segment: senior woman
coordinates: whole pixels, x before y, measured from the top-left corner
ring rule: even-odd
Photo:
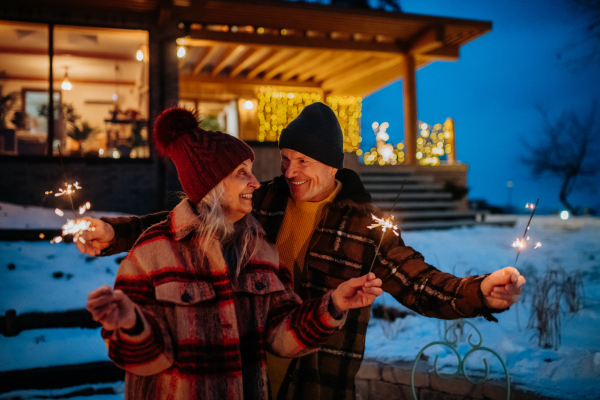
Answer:
[[[102,334],[108,345],[110,358],[126,371],[126,399],[269,399],[265,350],[282,357],[297,357],[317,349],[343,324],[347,309],[368,306],[381,292],[381,281],[371,274],[342,283],[336,290],[303,303],[294,292],[289,271],[280,267],[276,246],[265,241],[263,229],[252,216],[252,193],[260,185],[252,173],[253,152],[245,143],[227,134],[199,129],[194,115],[186,109],[174,108],[161,113],[155,124],[156,145],[160,152],[173,160],[187,198],[174,208],[166,220],[147,229],[119,267],[114,290],[107,286],[100,287],[88,295],[87,308],[103,326]]]

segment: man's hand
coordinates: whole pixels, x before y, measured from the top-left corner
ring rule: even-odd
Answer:
[[[341,284],[333,291],[331,299],[335,308],[340,314],[349,309],[360,308],[372,304],[376,297],[382,294],[383,290],[381,289],[382,283],[381,279],[377,278],[372,272],[359,278],[353,278]]]
[[[136,322],[135,305],[121,290],[112,290],[107,284],[93,291],[88,296],[87,309],[92,315],[93,320],[100,322],[106,330],[113,330],[121,328],[130,329],[134,327]]]
[[[484,301],[487,307],[499,309],[509,307],[518,302],[521,292],[521,288],[526,282],[525,278],[521,276],[518,270],[512,267],[506,267],[492,273],[481,282],[481,287],[484,297]]]
[[[76,241],[76,245],[81,253],[93,256],[99,255],[101,251],[109,246],[115,235],[114,230],[111,225],[101,220],[88,217],[83,217],[82,220],[91,221],[90,228],[92,230],[84,232],[83,237],[85,239],[85,243],[81,243],[80,241]]]

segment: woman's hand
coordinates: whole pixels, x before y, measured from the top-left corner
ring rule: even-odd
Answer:
[[[93,320],[100,322],[106,330],[113,330],[121,328],[126,329],[130,329],[134,327],[136,322],[135,305],[121,290],[112,290],[107,284],[93,291],[88,296],[87,309],[92,315]]]
[[[82,236],[85,240],[85,244],[79,241],[76,241],[76,246],[81,253],[90,255],[91,256],[98,256],[102,250],[108,247],[115,236],[114,228],[109,224],[101,220],[88,217],[84,217],[80,219],[90,221],[90,230],[84,232]]]
[[[377,296],[381,295],[383,291],[381,288],[382,284],[382,280],[378,278],[372,272],[358,278],[353,278],[341,284],[332,292],[331,300],[336,310],[340,314],[345,311],[350,309],[359,308],[371,305]]]

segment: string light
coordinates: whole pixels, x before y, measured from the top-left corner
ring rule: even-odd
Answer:
[[[258,94],[258,104],[257,111],[259,122],[258,141],[277,141],[281,132],[291,121],[297,117],[306,106],[323,100],[319,93],[274,91],[267,88],[262,88]],[[351,96],[328,96],[326,102],[332,109],[338,118],[344,137],[344,152],[359,152],[359,145],[361,141],[359,120],[361,116],[362,98]]]

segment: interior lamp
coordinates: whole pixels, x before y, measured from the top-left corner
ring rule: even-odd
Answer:
[[[247,100],[242,104],[242,108],[245,110],[252,110],[254,108],[254,104],[251,100]]]
[[[143,51],[140,48],[138,51],[137,49],[136,55],[136,59],[139,61],[143,61],[144,57]]]
[[[180,58],[180,59],[185,57],[186,53],[186,48],[183,46],[178,46],[177,53],[177,57]]]
[[[69,80],[68,77],[68,67],[65,67],[65,73],[64,78],[61,85],[62,89],[68,91],[72,89],[72,85]]]

